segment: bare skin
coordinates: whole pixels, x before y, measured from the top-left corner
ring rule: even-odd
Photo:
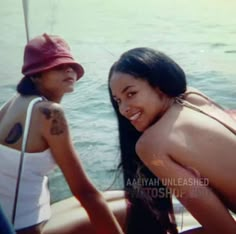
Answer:
[[[118,223],[110,209],[109,209],[103,196],[93,185],[87,176],[83,168],[78,155],[74,147],[70,136],[69,127],[62,108],[59,103],[65,93],[73,91],[76,78],[76,73],[69,65],[62,68],[52,69],[42,73],[41,77],[35,81],[42,95],[48,99],[48,101],[43,101],[35,104],[33,109],[26,151],[31,153],[36,152],[41,152],[49,148],[55,161],[63,173],[73,194],[79,201],[86,211],[92,224],[93,233],[104,234],[119,234],[123,233]],[[11,99],[0,112],[0,144],[17,150],[21,150],[22,138],[22,134],[18,126],[24,127],[27,107],[30,101],[35,97],[31,96],[26,97],[18,95]],[[20,234],[43,233],[43,225],[40,224],[23,230],[19,230]]]
[[[202,225],[201,229],[195,230],[188,233],[199,233],[205,234],[220,233],[231,234],[236,233],[236,225],[234,220],[228,211],[228,209],[236,212],[236,183],[233,183],[236,177],[235,164],[236,166],[236,138],[234,134],[221,124],[215,120],[199,112],[180,105],[159,90],[153,88],[145,81],[123,73],[113,73],[111,80],[110,85],[114,99],[118,102],[120,113],[131,121],[135,128],[143,133],[136,146],[136,152],[147,167],[157,176],[162,180],[173,181],[166,184],[182,203],[198,221]],[[236,122],[232,117],[206,99],[198,95],[191,94],[185,97],[187,101],[215,117],[231,127],[236,133]],[[204,178],[207,184],[200,183]]]
[[[137,144],[137,152],[145,164],[158,176],[163,179],[170,178],[177,181],[179,178],[186,179],[191,177],[197,181],[200,177],[209,179],[209,185],[205,186],[188,184],[185,186],[178,185],[169,187],[173,189],[179,196],[178,198],[207,231],[206,233],[212,233],[217,231],[220,233],[234,233],[236,229],[236,225],[233,219],[227,210],[227,208],[235,212],[236,210],[236,184],[228,182],[234,180],[236,173],[234,167],[236,160],[234,152],[236,151],[236,139],[235,135],[223,126],[214,120],[202,114],[174,103],[161,119],[144,133]],[[222,119],[222,115],[226,123],[235,128],[235,123],[224,113],[214,107],[212,107],[210,103],[206,103],[199,106],[209,112],[214,116]],[[193,167],[199,174],[198,176],[188,169]],[[196,105],[192,97],[188,101]],[[156,164],[159,159],[163,163]],[[227,155],[227,160],[223,157]],[[203,102],[205,100],[198,100]]]
[[[69,198],[52,205],[52,210],[53,214],[51,219],[46,224],[44,228],[44,234],[55,234],[53,233],[62,234],[94,234],[94,230],[89,219],[84,210],[78,202],[73,198]],[[121,227],[125,227],[127,213],[127,204],[125,198],[124,191],[107,191],[103,193],[104,197],[108,203],[110,208],[115,215]]]

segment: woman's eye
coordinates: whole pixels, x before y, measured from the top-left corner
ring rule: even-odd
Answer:
[[[132,97],[133,96],[137,93],[135,92],[129,92],[127,95],[128,97]]]

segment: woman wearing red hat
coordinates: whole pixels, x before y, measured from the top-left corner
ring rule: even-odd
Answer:
[[[51,214],[50,207],[50,197],[47,184],[48,180],[46,175],[58,164],[62,171],[74,196],[78,199],[87,212],[95,232],[102,234],[123,233],[113,214],[109,209],[103,197],[95,188],[86,175],[83,169],[77,153],[72,143],[67,122],[62,108],[59,104],[64,94],[73,91],[75,82],[82,77],[84,71],[81,65],[74,60],[71,54],[70,49],[66,42],[58,36],[51,36],[44,34],[33,39],[26,45],[24,55],[24,63],[22,70],[24,77],[19,83],[17,87],[18,94],[5,104],[0,111],[0,155],[1,159],[0,172],[0,201],[6,214],[9,219],[13,218],[15,230],[19,233],[41,233],[45,222],[49,219]]]

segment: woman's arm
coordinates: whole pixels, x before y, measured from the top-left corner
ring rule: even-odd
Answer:
[[[198,221],[202,226],[202,233],[207,234],[218,233],[231,234],[236,233],[236,224],[232,217],[225,206],[206,183],[201,183],[202,180],[196,174],[175,162],[170,155],[160,151],[154,139],[146,137],[139,142],[136,149],[138,154],[141,159],[150,170],[166,184],[171,191]]]
[[[49,107],[45,107],[40,109],[44,121],[42,134],[49,146],[56,162],[61,169],[65,177],[74,196],[79,200],[82,205],[86,210],[88,214],[92,224],[97,233],[102,234],[117,234],[123,233],[118,223],[113,214],[108,207],[102,195],[97,190],[90,181],[85,172],[73,145],[70,135],[68,125],[65,118],[63,111],[60,106],[56,104],[53,104]]]

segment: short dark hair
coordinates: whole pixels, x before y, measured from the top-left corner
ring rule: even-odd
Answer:
[[[152,49],[143,47],[139,48],[132,49],[122,54],[119,60],[113,64],[110,70],[109,75],[109,80],[114,72],[122,72],[147,81],[152,87],[158,87],[162,92],[171,97],[175,97],[178,96],[186,91],[187,84],[185,74],[182,68],[173,60],[162,52]]]
[[[23,77],[18,84],[16,88],[17,92],[22,95],[24,96],[35,95],[40,95],[40,92],[39,92],[35,83],[35,82],[32,80],[37,78],[35,77],[39,77],[39,75],[32,76],[31,77],[27,76]]]

